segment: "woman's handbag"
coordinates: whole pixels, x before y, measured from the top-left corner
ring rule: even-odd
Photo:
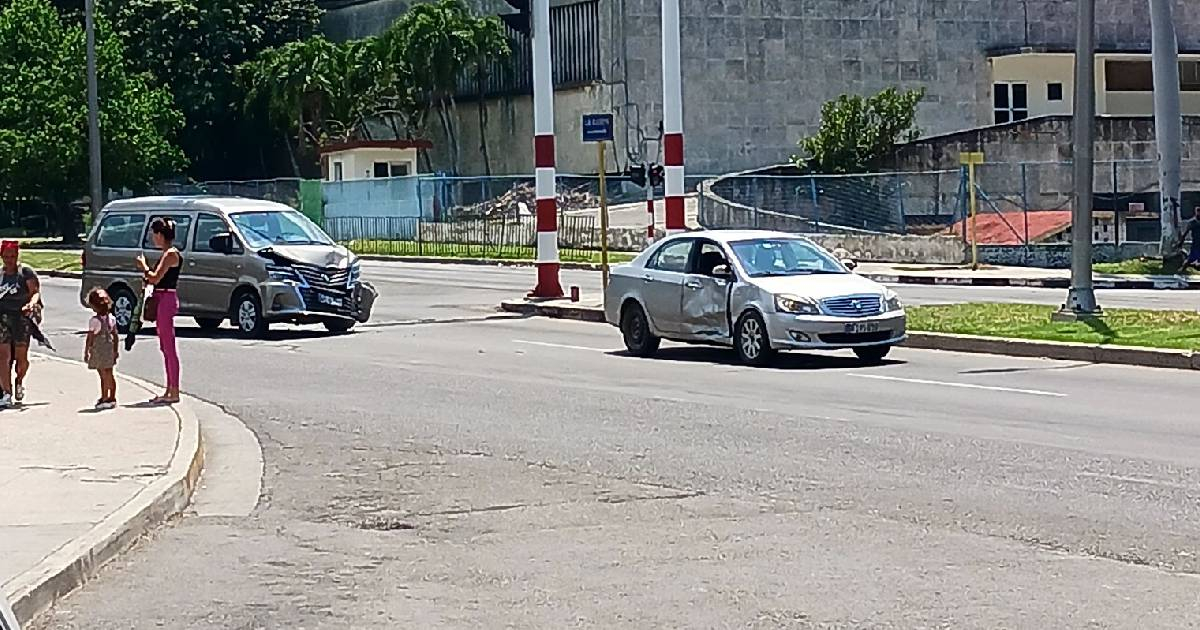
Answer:
[[[152,285],[147,285],[144,295],[142,310],[142,320],[152,323],[156,321],[157,313],[157,298],[154,293],[154,289]]]

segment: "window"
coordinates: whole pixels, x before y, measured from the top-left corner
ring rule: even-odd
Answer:
[[[728,264],[728,261],[722,249],[717,244],[710,241],[700,242],[699,253],[692,268],[692,273],[699,275],[705,275],[709,276],[713,275],[713,271],[717,266]]]
[[[1052,82],[1047,84],[1047,100],[1051,102],[1060,102],[1064,100],[1064,88],[1063,83],[1057,82]]]
[[[390,165],[386,162],[375,162],[373,166],[373,177],[378,178],[386,178],[390,176]]]
[[[318,226],[302,214],[295,211],[260,211],[232,214],[232,220],[249,246],[256,249],[277,245],[331,245],[332,241]]]
[[[1200,61],[1189,61],[1180,61],[1180,68],[1181,90],[1188,92],[1200,92]]]
[[[674,241],[663,246],[654,255],[647,266],[653,269],[664,271],[682,273],[686,271],[693,241],[689,239],[685,240]]]
[[[1105,62],[1105,80],[1106,90],[1110,92],[1153,92],[1153,76],[1152,63],[1148,61],[1130,61],[1110,60]]]
[[[997,83],[993,85],[994,97],[994,124],[1002,124],[1024,120],[1029,117],[1028,100],[1028,85],[1024,83]]]
[[[340,161],[334,161],[333,166],[332,181],[343,181],[344,177],[344,163]]]
[[[129,249],[137,249],[139,238],[145,229],[146,217],[141,214],[109,214],[103,218],[100,224],[95,244],[99,247],[105,247]]]
[[[225,221],[219,216],[208,214],[200,214],[197,218],[193,248],[194,252],[214,252],[210,245],[210,241],[213,237],[230,232],[229,228]]]
[[[390,171],[391,177],[404,177],[410,175],[409,162],[395,162],[390,164]]]
[[[161,215],[151,215],[150,220],[146,226],[143,242],[143,248],[148,249],[155,249],[152,238],[150,227],[153,223],[154,219],[161,217],[172,218],[176,223],[176,235],[174,243],[177,248],[181,250],[186,250],[191,222],[191,216],[185,215],[159,214]]]
[[[731,246],[741,265],[752,277],[783,276],[825,274],[843,274],[848,273],[837,260],[805,240],[793,238],[770,238],[734,242]]]

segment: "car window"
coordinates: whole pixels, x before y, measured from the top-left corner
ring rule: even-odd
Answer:
[[[699,245],[699,253],[688,273],[702,275],[711,275],[716,266],[728,264],[728,260],[724,252],[720,246],[713,242],[709,241],[702,241]]]
[[[108,214],[101,220],[94,245],[99,247],[137,249],[140,237],[143,233],[146,220],[145,214]]]
[[[209,214],[198,214],[194,234],[194,239],[193,250],[197,252],[214,252],[210,245],[210,240],[214,237],[223,234],[229,233],[230,229],[224,219],[218,216]]]
[[[150,227],[153,223],[154,219],[161,217],[173,219],[176,223],[176,237],[174,243],[176,247],[181,250],[186,250],[188,242],[189,230],[192,221],[190,215],[180,214],[164,214],[152,214],[146,227],[143,240],[143,248],[148,249],[154,249]]]
[[[682,273],[686,271],[690,254],[694,241],[689,239],[672,242],[665,245],[659,249],[648,264],[649,268],[657,270]]]
[[[823,274],[843,274],[848,272],[837,260],[816,246],[804,240],[793,238],[763,238],[732,243],[732,249],[742,265],[752,277]]]

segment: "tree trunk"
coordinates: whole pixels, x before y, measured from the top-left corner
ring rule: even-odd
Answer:
[[[293,176],[300,179],[301,175],[300,169],[295,152],[293,148],[289,134],[284,133],[283,138],[284,142],[293,171]]]
[[[453,172],[456,175],[461,172],[460,149],[458,140],[452,120],[451,112],[446,98],[439,101],[438,113],[449,148]]]
[[[491,177],[492,173],[491,169],[487,138],[488,113],[484,87],[482,67],[478,73],[477,77],[478,87],[478,107],[480,142],[480,151],[483,159],[485,176]]]
[[[1182,123],[1179,83],[1178,44],[1172,13],[1172,2],[1168,0],[1149,0],[1152,36],[1152,60],[1154,79],[1154,119],[1159,162],[1160,202],[1160,224],[1161,228],[1160,251],[1165,273],[1177,272],[1184,261],[1182,247],[1185,236],[1179,231],[1181,195]]]

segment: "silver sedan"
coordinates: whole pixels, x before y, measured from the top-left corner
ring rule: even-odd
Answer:
[[[906,335],[906,315],[898,296],[888,288],[853,273],[832,254],[807,239],[793,234],[757,231],[701,231],[668,237],[646,250],[630,263],[614,267],[605,296],[606,320],[621,329],[627,349],[634,355],[649,357],[657,352],[662,339],[732,347],[744,363],[766,365],[780,349],[851,349],[866,362],[880,362]]]

